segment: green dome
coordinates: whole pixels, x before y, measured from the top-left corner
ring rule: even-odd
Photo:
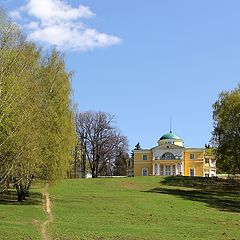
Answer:
[[[175,139],[182,140],[180,137],[175,134],[171,132],[170,133],[164,134],[160,139],[160,140],[169,139]]]

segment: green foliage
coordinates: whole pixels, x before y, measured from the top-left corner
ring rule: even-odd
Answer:
[[[42,137],[41,142],[42,146],[41,150],[41,154],[43,157],[41,167],[41,178],[48,180],[55,180],[65,176],[69,167],[69,163],[72,157],[72,152],[74,148],[75,140],[75,133],[74,116],[71,107],[71,101],[69,97],[71,96],[70,79],[71,75],[65,71],[64,59],[57,51],[53,51],[51,55],[47,56],[40,71],[41,73],[39,81],[40,83],[40,89],[44,97],[40,99],[41,114],[40,119],[40,125],[45,126],[41,128],[42,132]]]
[[[240,173],[240,85],[237,88],[231,91],[225,91],[220,94],[218,100],[214,103],[213,108],[214,129],[213,134],[213,141],[216,147],[217,166],[222,172],[229,173]]]
[[[18,192],[20,201],[28,195],[28,191],[34,177],[40,179],[53,180],[61,178],[66,175],[75,141],[75,130],[71,99],[71,91],[70,82],[71,74],[66,71],[63,57],[58,52],[54,50],[50,53],[44,55],[33,43],[27,42],[18,27],[8,19],[5,13],[1,10],[0,15],[0,130],[0,192],[5,190],[13,184]]]
[[[127,161],[129,158],[129,156],[126,151],[125,153],[121,153],[116,157],[115,162],[114,172],[114,176],[126,176],[127,174]]]
[[[205,149],[205,151],[206,155],[213,156],[217,155],[216,154],[216,149],[212,147],[209,147]]]

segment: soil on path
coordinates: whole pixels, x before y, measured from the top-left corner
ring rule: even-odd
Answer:
[[[48,183],[45,188],[43,193],[44,201],[43,207],[45,212],[46,212],[47,216],[47,220],[41,224],[41,239],[44,240],[50,240],[50,238],[47,233],[46,228],[49,223],[53,222],[53,218],[51,210],[51,204],[48,191],[47,192],[48,187]]]

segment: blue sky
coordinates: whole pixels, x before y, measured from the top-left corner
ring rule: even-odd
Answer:
[[[64,0],[0,0],[1,5],[9,11],[16,22],[20,24],[29,38],[46,47],[55,45],[66,54],[66,62],[68,70],[73,70],[75,73],[72,81],[75,101],[81,111],[90,110],[99,110],[109,112],[116,116],[118,125],[123,134],[128,137],[131,150],[138,141],[143,148],[154,147],[159,137],[169,131],[169,118],[172,117],[173,131],[184,139],[186,146],[195,147],[202,147],[211,139],[212,123],[212,105],[221,91],[233,89],[240,81],[240,1],[203,0],[199,1],[185,0],[153,0],[149,1],[143,0],[86,0],[82,1]],[[54,13],[45,8],[50,2],[54,8]],[[45,6],[38,6],[44,2]]]

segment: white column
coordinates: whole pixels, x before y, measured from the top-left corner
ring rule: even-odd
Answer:
[[[167,166],[163,165],[163,175],[166,175],[166,167]]]
[[[183,161],[180,166],[181,172],[184,177],[184,168]]]
[[[153,165],[152,172],[153,177],[155,174],[155,163],[153,163],[152,167]]]
[[[157,167],[157,173],[158,171],[157,175],[160,175],[160,164],[158,162]]]
[[[178,163],[176,163],[175,166],[175,174],[178,175]]]

